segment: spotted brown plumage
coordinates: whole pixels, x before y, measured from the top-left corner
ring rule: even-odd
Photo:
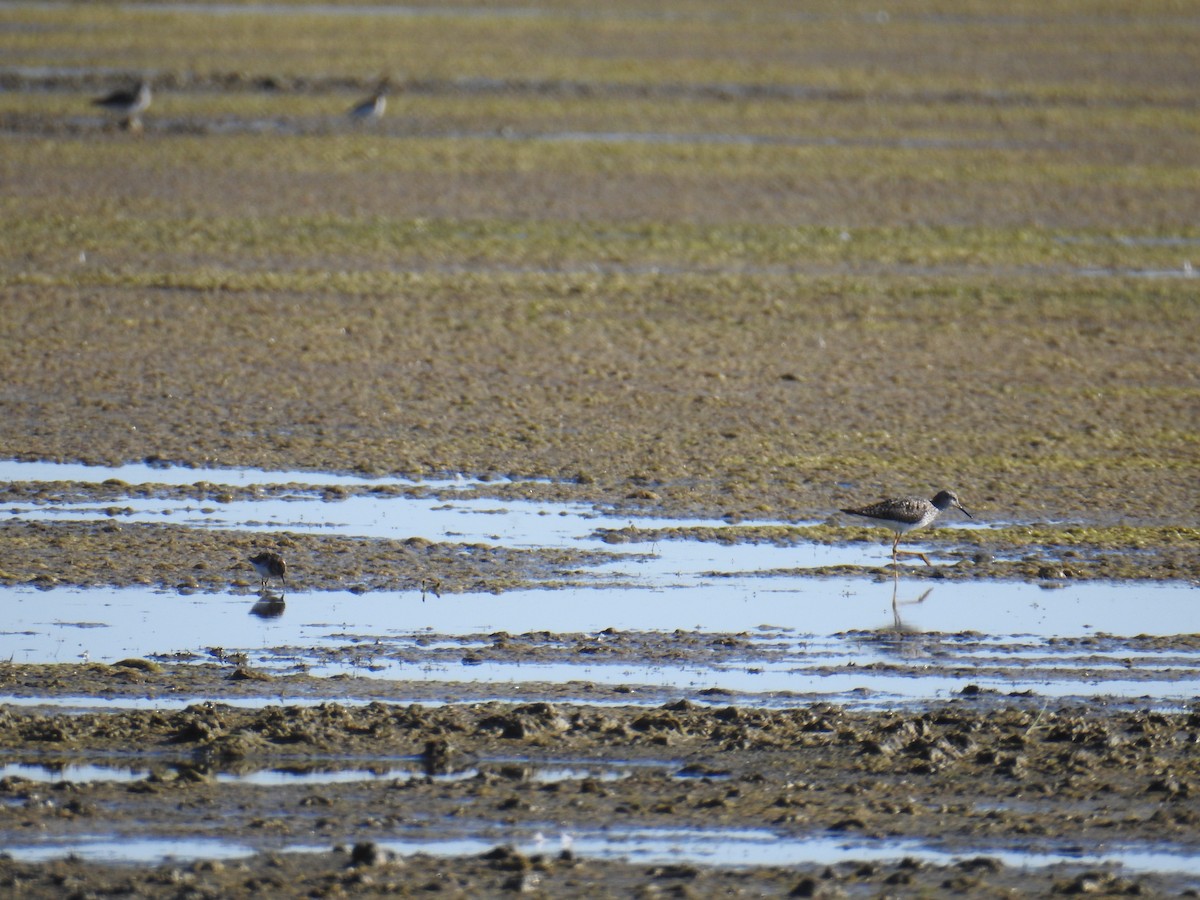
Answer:
[[[915,551],[900,551],[898,547],[901,536],[907,533],[930,525],[941,512],[951,507],[958,509],[970,518],[974,518],[963,506],[954,491],[942,490],[929,501],[923,498],[911,497],[885,499],[863,507],[843,508],[842,512],[869,519],[875,524],[890,528],[896,533],[892,549],[893,563],[899,553],[920,556],[927,566],[931,564],[925,554]]]

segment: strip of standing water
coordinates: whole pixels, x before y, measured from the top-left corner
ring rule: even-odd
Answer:
[[[257,602],[243,594],[178,594],[146,588],[0,588],[7,614],[0,655],[18,663],[101,661],[150,656],[163,660],[233,659],[277,674],[352,675],[361,680],[494,686],[583,682],[646,687],[645,696],[725,690],[776,703],[815,697],[869,704],[942,698],[971,685],[1001,692],[1027,691],[1046,696],[1148,696],[1174,703],[1200,692],[1200,646],[1171,636],[1200,630],[1189,618],[1194,588],[1182,584],[1072,583],[1051,591],[1034,584],[988,581],[916,583],[804,576],[803,569],[837,564],[876,565],[887,554],[883,542],[834,545],[800,542],[792,546],[638,539],[639,531],[688,526],[726,527],[723,522],[611,516],[581,504],[455,496],[482,483],[459,479],[424,482],[307,473],[124,466],[111,469],[43,463],[6,463],[0,474],[16,481],[194,485],[287,485],[281,496],[222,501],[131,497],[116,503],[24,503],[9,508],[14,520],[60,522],[111,518],[263,533],[298,532],[551,548],[617,551],[614,562],[595,568],[596,587],[425,596],[417,592],[296,591]],[[357,494],[330,503],[322,487],[426,488],[412,496],[396,492]],[[606,543],[604,530],[621,531],[625,544]],[[539,635],[517,642],[495,636]]]

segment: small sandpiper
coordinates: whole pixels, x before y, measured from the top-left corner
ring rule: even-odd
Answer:
[[[152,98],[151,88],[147,80],[141,80],[133,90],[117,90],[103,97],[93,100],[93,104],[120,115],[122,127],[132,130],[141,130],[141,115],[150,105]]]
[[[898,554],[917,555],[928,565],[932,565],[924,553],[917,551],[901,551],[897,549],[901,536],[909,532],[928,526],[938,517],[939,513],[950,507],[958,509],[970,518],[974,517],[963,507],[954,491],[942,490],[931,500],[913,497],[886,499],[864,507],[841,509],[842,512],[874,520],[876,524],[892,529],[896,534],[892,549],[893,563],[896,563]]]
[[[374,94],[357,104],[347,112],[350,117],[358,120],[371,121],[381,119],[386,110],[387,100],[387,82],[380,84]]]
[[[271,551],[264,551],[248,560],[262,578],[262,590],[266,590],[267,582],[272,578],[278,578],[286,589],[286,563],[278,553]]]

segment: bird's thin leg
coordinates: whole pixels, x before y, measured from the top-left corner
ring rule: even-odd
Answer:
[[[920,557],[924,561],[927,566],[932,566],[932,564],[924,553],[919,551],[903,550],[898,550],[897,553],[903,555],[911,555]]]
[[[919,551],[901,550],[897,548],[902,535],[901,533],[897,532],[893,545],[893,561],[898,564],[897,556],[902,555],[910,555],[919,556],[925,563],[928,567],[932,565],[924,553]]]

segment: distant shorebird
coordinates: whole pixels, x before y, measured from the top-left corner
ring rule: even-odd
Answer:
[[[286,563],[278,553],[271,551],[264,551],[248,560],[260,576],[262,580],[262,588],[265,592],[269,579],[278,578],[286,589]]]
[[[141,80],[133,90],[119,90],[97,99],[92,103],[121,116],[121,122],[124,127],[134,129],[141,128],[141,114],[150,106],[152,99],[151,87],[147,81]]]
[[[350,109],[347,114],[354,119],[363,120],[378,120],[385,114],[387,102],[387,84],[381,84],[373,94]]]
[[[974,518],[962,505],[954,492],[942,490],[931,500],[913,497],[886,499],[864,507],[841,509],[842,512],[870,519],[876,524],[892,529],[896,534],[892,549],[893,564],[897,562],[897,555],[902,554],[919,556],[927,565],[932,565],[924,553],[917,551],[899,551],[898,545],[902,535],[929,525],[938,517],[939,513],[950,507],[958,509],[970,518]]]

